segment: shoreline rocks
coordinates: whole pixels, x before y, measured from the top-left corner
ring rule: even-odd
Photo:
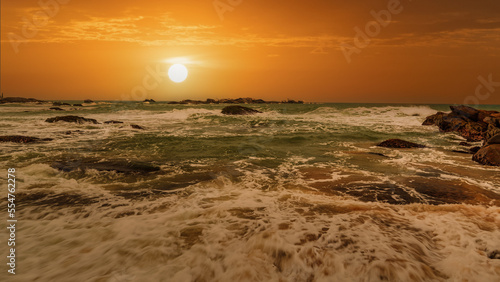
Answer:
[[[225,115],[250,115],[258,113],[262,113],[262,112],[247,107],[239,106],[230,106],[223,108],[221,113]]]
[[[481,148],[478,152],[474,154],[473,159],[475,161],[481,164],[491,166],[500,166],[500,144],[491,144],[493,145],[488,145]]]
[[[45,120],[45,122],[52,123],[60,121],[77,123],[80,124],[87,123],[100,124],[94,119],[88,119],[83,117],[75,116],[60,116],[53,118],[49,118]]]
[[[378,147],[395,148],[402,148],[406,149],[411,148],[426,148],[426,146],[424,145],[418,144],[403,140],[399,139],[390,139],[380,143],[377,145]]]
[[[476,147],[469,149],[474,154],[472,160],[484,165],[496,166],[500,166],[500,112],[494,111],[479,110],[468,106],[460,105],[462,106],[450,106],[451,112],[447,113],[439,112],[426,118],[422,125],[434,125],[438,126],[441,132],[454,132],[471,142],[483,141],[483,146],[480,148]]]

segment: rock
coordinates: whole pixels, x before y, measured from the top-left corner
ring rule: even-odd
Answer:
[[[83,105],[81,104],[73,104],[74,107],[83,107]]]
[[[481,148],[482,147],[477,146],[475,147],[473,147],[469,149],[470,152],[474,154],[478,152]]]
[[[465,146],[469,147],[472,145],[466,142],[460,142],[459,145],[461,146]]]
[[[381,147],[392,148],[426,148],[426,146],[398,139],[389,139],[391,140],[387,140],[377,145],[377,146]]]
[[[72,122],[82,124],[88,122],[95,124],[99,124],[98,123],[95,119],[89,119],[81,117],[75,116],[60,116],[53,118],[49,118],[45,120],[45,122],[52,123],[60,121],[68,122]]]
[[[87,99],[83,101],[85,102],[83,103],[93,103],[95,102],[89,99]]]
[[[491,124],[489,124],[487,130],[485,134],[485,140],[488,140],[495,136],[495,135],[500,134],[500,128],[496,127]]]
[[[474,154],[473,159],[475,161],[479,163],[484,165],[495,166],[500,166],[500,144],[491,144],[493,145],[488,145],[481,148],[478,152]]]
[[[156,101],[152,99],[145,99],[143,102],[155,103]]]
[[[141,130],[145,130],[145,128],[141,126],[135,124],[131,124],[131,127],[135,129]]]
[[[258,113],[262,113],[262,112],[247,107],[239,106],[229,106],[222,109],[222,114],[227,115],[250,115]]]
[[[155,172],[160,170],[160,168],[145,162],[124,160],[124,159],[107,160],[91,159],[73,159],[75,160],[64,161],[60,161],[52,163],[51,167],[65,172],[69,172],[80,169],[84,171],[88,169],[94,169],[100,171],[115,171],[119,173],[129,174],[133,174],[142,173],[140,174]]]
[[[43,103],[44,101],[39,100],[32,98],[13,97],[8,97],[0,99],[0,104],[9,103]]]
[[[500,250],[495,250],[493,251],[488,254],[488,258],[491,259],[500,259]]]
[[[50,110],[63,111],[65,110],[58,107],[51,107]]]
[[[496,144],[500,144],[500,133],[498,134],[497,134],[486,141],[485,146],[490,145]]]
[[[55,106],[71,106],[69,103],[55,102],[54,101],[52,105]]]
[[[462,127],[457,130],[456,130],[459,134],[461,136],[467,139],[467,141],[474,142],[483,140],[488,128],[488,124],[483,122],[468,122]]]
[[[23,136],[15,135],[13,136],[0,136],[0,142],[4,142],[23,143],[35,143],[45,141],[51,141],[54,139],[48,138],[40,139],[42,138]]]
[[[438,122],[440,122],[446,114],[442,112],[439,112],[426,118],[422,125],[438,125]]]
[[[104,124],[123,124],[123,122],[119,121],[112,120],[110,121],[105,121]]]
[[[453,111],[448,114],[439,112],[426,118],[423,125],[437,125],[442,132],[455,132],[469,141],[479,141],[486,140],[498,133],[500,133],[500,128],[498,127],[497,118],[500,118],[500,113],[493,111],[478,110],[468,106],[452,106],[449,108]]]
[[[477,122],[478,120],[479,115],[480,111],[468,106],[461,105],[459,106],[450,106],[450,110],[451,109],[453,113],[455,113],[460,116],[465,117],[473,121]]]

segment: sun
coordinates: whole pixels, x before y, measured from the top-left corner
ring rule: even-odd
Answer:
[[[188,71],[186,67],[184,65],[180,64],[175,64],[171,66],[168,71],[168,75],[171,80],[176,83],[180,83],[186,80],[186,79],[188,75]]]

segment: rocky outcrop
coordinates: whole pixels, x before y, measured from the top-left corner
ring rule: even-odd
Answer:
[[[469,141],[480,141],[485,140],[500,132],[500,128],[497,127],[499,120],[499,113],[495,111],[488,111],[475,109],[471,107],[461,105],[463,106],[450,106],[451,112],[447,113],[439,112],[426,118],[422,125],[435,125],[439,127],[440,131],[445,132],[455,132]]]
[[[32,98],[13,97],[8,97],[0,99],[0,104],[9,103],[43,103],[44,101],[39,100]]]
[[[227,115],[250,115],[258,113],[262,113],[262,112],[247,107],[239,106],[229,106],[222,109],[222,114]]]
[[[381,147],[392,148],[427,148],[425,147],[427,146],[414,143],[399,139],[389,139],[377,145],[377,146]]]
[[[83,117],[75,116],[60,116],[53,118],[49,118],[45,120],[45,122],[52,123],[60,121],[78,123],[78,124],[89,123],[98,124],[97,120],[93,119],[88,119]]]
[[[481,148],[478,152],[474,154],[473,159],[475,161],[479,163],[484,165],[495,166],[500,166],[500,144],[491,144],[493,145],[488,145]]]
[[[42,138],[24,136],[14,135],[12,136],[0,136],[0,142],[4,142],[21,143],[35,143],[45,141],[50,141],[54,140],[50,138],[40,139]]]
[[[440,131],[445,132],[454,132],[467,139],[467,141],[484,141],[483,147],[474,147],[469,150],[474,154],[473,160],[484,165],[500,166],[500,113],[496,111],[477,110],[471,107],[470,106],[450,106],[451,112],[447,113],[439,112],[426,118],[423,125],[435,125],[439,127]]]

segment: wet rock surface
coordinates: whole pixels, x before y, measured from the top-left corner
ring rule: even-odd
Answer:
[[[418,144],[411,142],[399,139],[390,139],[380,143],[377,145],[378,147],[395,148],[426,148],[426,146],[424,145]]]
[[[75,116],[57,116],[59,117],[50,118],[46,119],[45,122],[52,123],[62,121],[66,122],[79,123],[77,124],[89,123],[98,124],[97,120],[93,119],[88,119],[83,117]]]

